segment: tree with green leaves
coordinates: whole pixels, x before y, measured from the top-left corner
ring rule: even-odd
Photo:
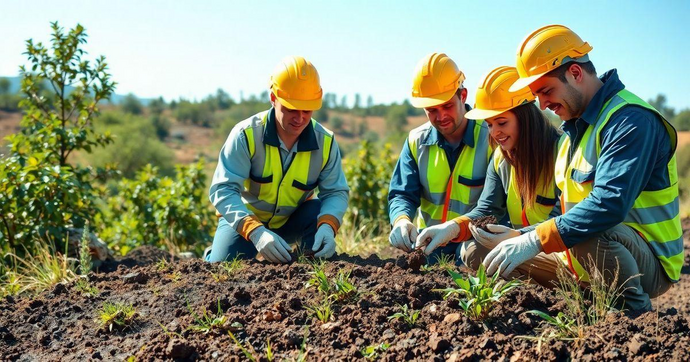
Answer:
[[[19,252],[32,249],[31,245],[38,240],[48,238],[59,243],[64,240],[64,233],[67,226],[82,227],[85,220],[95,214],[97,193],[92,187],[92,181],[104,174],[91,169],[70,164],[67,158],[76,151],[91,152],[93,147],[105,146],[113,141],[108,133],[102,134],[95,132],[93,122],[99,112],[98,103],[109,98],[116,85],[110,78],[105,58],[101,56],[93,62],[85,59],[85,52],[82,47],[88,37],[81,24],[66,32],[56,22],[51,24],[52,32],[51,43],[48,47],[29,39],[26,43],[26,54],[30,65],[20,67],[21,77],[21,88],[24,98],[20,104],[25,114],[21,122],[22,132],[8,137],[10,148],[9,154],[0,161],[0,227],[2,235],[0,242],[6,252],[15,249]],[[44,96],[47,91],[51,96]]]
[[[140,100],[133,94],[129,92],[124,98],[121,104],[122,110],[127,113],[135,115],[141,115],[143,112],[143,106]]]

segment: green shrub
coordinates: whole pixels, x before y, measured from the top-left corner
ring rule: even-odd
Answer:
[[[389,143],[379,148],[367,141],[363,141],[355,155],[344,160],[344,171],[351,190],[349,204],[350,211],[362,218],[384,220],[388,219],[387,197],[390,179],[396,162]]]

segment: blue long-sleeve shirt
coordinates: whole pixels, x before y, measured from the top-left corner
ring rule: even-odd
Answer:
[[[673,152],[668,133],[656,114],[648,109],[636,106],[626,106],[614,114],[602,130],[601,137],[601,151],[596,167],[591,192],[586,198],[564,214],[555,218],[555,224],[566,247],[570,247],[623,222],[641,191],[659,190],[670,186],[670,177],[667,166]],[[571,150],[578,145],[587,127],[594,124],[604,103],[625,87],[614,69],[605,73],[601,78],[604,84],[595,95],[580,118],[564,122],[562,128],[571,140]]]

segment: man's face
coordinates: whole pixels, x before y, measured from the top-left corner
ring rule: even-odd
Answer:
[[[299,110],[293,110],[282,105],[279,100],[278,101],[272,93],[271,96],[271,100],[275,109],[275,113],[277,122],[277,130],[280,137],[284,139],[286,135],[290,139],[299,137],[299,136],[309,123],[311,119],[313,111]]]
[[[548,76],[543,76],[535,81],[529,86],[531,90],[538,98],[540,107],[543,111],[547,108],[551,110],[558,115],[560,119],[566,121],[581,116],[584,111],[584,95],[573,85],[574,81],[572,76],[566,71],[566,83],[562,82],[558,77]]]
[[[437,106],[424,108],[426,115],[433,127],[437,129],[445,138],[459,138],[457,134],[463,124],[465,111],[464,106],[464,99],[461,99],[456,93],[450,100]],[[463,98],[466,98],[466,90],[463,89],[461,94]]]

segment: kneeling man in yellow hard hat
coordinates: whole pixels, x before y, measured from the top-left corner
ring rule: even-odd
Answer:
[[[559,147],[555,167],[555,182],[561,193],[560,200],[562,215],[548,220],[533,229],[523,229],[521,235],[501,242],[483,260],[489,274],[499,272],[506,277],[518,266],[531,260],[539,253],[565,252],[570,259],[575,258],[591,274],[596,265],[608,283],[612,283],[617,278],[622,284],[624,307],[635,310],[651,310],[651,299],[662,294],[678,281],[683,261],[683,244],[679,210],[678,180],[675,155],[678,134],[660,112],[625,88],[614,68],[598,77],[589,56],[592,47],[566,26],[552,25],[537,29],[524,40],[517,52],[517,67],[520,77],[510,90],[528,86],[537,97],[542,109],[549,108],[563,120],[562,128],[567,137]]]
[[[389,238],[391,245],[405,251],[411,251],[418,239],[423,239],[417,245],[424,245],[432,263],[441,254],[453,254],[459,258],[457,243],[470,238],[468,218],[463,215],[475,207],[483,188],[487,168],[492,152],[489,142],[488,128],[483,120],[468,120],[464,115],[470,108],[465,102],[467,98],[467,90],[463,85],[465,77],[453,60],[443,53],[432,53],[422,58],[415,69],[411,102],[413,106],[424,109],[428,122],[410,132],[405,142],[391,180],[389,190],[389,216],[393,226]],[[411,223],[419,208],[418,225]],[[435,227],[419,233],[417,229],[431,226]]]
[[[323,93],[316,67],[302,57],[286,57],[277,67],[271,78],[270,93],[271,108],[239,123],[233,128],[221,150],[210,190],[210,199],[220,216],[219,223],[212,246],[204,259],[213,262],[237,258],[253,258],[259,253],[269,262],[286,263],[292,260],[290,243],[300,241],[303,250],[315,252],[316,257],[330,258],[335,252],[335,236],[347,207],[349,190],[342,169],[340,152],[333,133],[311,118],[313,111],[321,107]]]

